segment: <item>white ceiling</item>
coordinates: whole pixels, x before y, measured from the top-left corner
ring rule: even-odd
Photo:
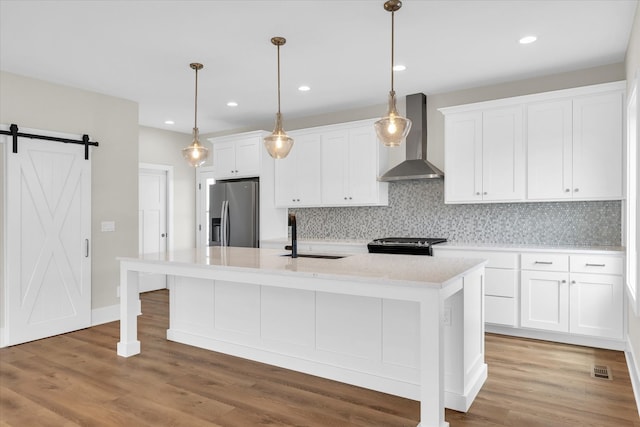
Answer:
[[[191,133],[194,114],[194,71],[188,67],[191,62],[202,62],[205,67],[199,74],[199,101],[198,124],[202,134],[272,122],[276,108],[276,48],[269,42],[272,36],[286,36],[287,44],[281,48],[282,86],[282,110],[286,124],[287,118],[301,117],[385,103],[390,86],[390,14],[383,9],[384,0],[304,0],[116,1],[0,0],[0,70],[137,101],[141,125]],[[540,0],[528,1],[506,0],[405,0],[402,9],[396,13],[396,62],[407,65],[407,71],[396,72],[395,88],[399,96],[417,92],[432,94],[624,61],[637,0]],[[538,42],[524,46],[517,43],[520,37],[530,34],[538,35]],[[304,94],[296,89],[304,83],[312,88]],[[235,109],[225,106],[231,99],[239,103]],[[172,127],[163,124],[168,118],[176,122]]]

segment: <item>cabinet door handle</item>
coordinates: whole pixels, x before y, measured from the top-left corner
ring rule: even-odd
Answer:
[[[561,283],[566,283],[566,280],[562,280]]]
[[[603,264],[599,264],[588,263],[584,264],[588,267],[604,267],[607,265]]]
[[[575,188],[574,191],[575,192],[579,192],[579,188]]]
[[[479,197],[480,193],[481,192],[476,192],[476,196],[477,194]]]
[[[577,281],[573,280],[572,279],[571,284],[576,284],[576,282]]]
[[[566,190],[565,188],[565,192],[568,193],[571,191],[568,187]]]
[[[484,192],[483,195],[487,195],[487,192]]]
[[[85,258],[88,258],[89,256],[89,239],[85,239]]]
[[[551,265],[553,264],[553,262],[547,261],[535,261],[534,264]]]

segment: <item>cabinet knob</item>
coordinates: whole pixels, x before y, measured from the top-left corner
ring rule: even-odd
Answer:
[[[347,198],[350,200],[352,200],[352,197]]]
[[[579,188],[575,188],[574,191],[575,192],[579,192]]]
[[[483,195],[487,195],[487,192],[484,192]]]
[[[481,192],[476,192],[476,196],[477,194],[479,197],[480,193]]]
[[[576,282],[577,281],[573,280],[572,279],[571,284],[576,284]]]
[[[566,283],[567,281],[566,280],[562,280],[561,283]]]
[[[296,199],[297,202],[300,202],[300,199]]]
[[[344,197],[344,200],[347,200],[347,197]]]
[[[291,200],[294,202],[297,200],[295,198]]]
[[[564,190],[566,191],[564,192],[569,193],[570,191],[570,189],[568,188]]]

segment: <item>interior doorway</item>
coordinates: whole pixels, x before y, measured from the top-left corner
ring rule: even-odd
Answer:
[[[172,220],[172,191],[173,173],[172,166],[140,163],[139,168],[139,254],[157,254],[161,258],[172,246],[172,232],[171,228]],[[139,292],[144,292],[167,288],[167,282],[166,275],[158,274],[141,273],[139,279]]]

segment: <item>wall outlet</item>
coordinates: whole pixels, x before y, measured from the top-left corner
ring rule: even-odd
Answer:
[[[443,324],[446,326],[451,326],[451,307],[444,307],[443,316]]]
[[[101,231],[104,232],[115,232],[116,228],[116,226],[115,221],[102,221],[101,224]]]

